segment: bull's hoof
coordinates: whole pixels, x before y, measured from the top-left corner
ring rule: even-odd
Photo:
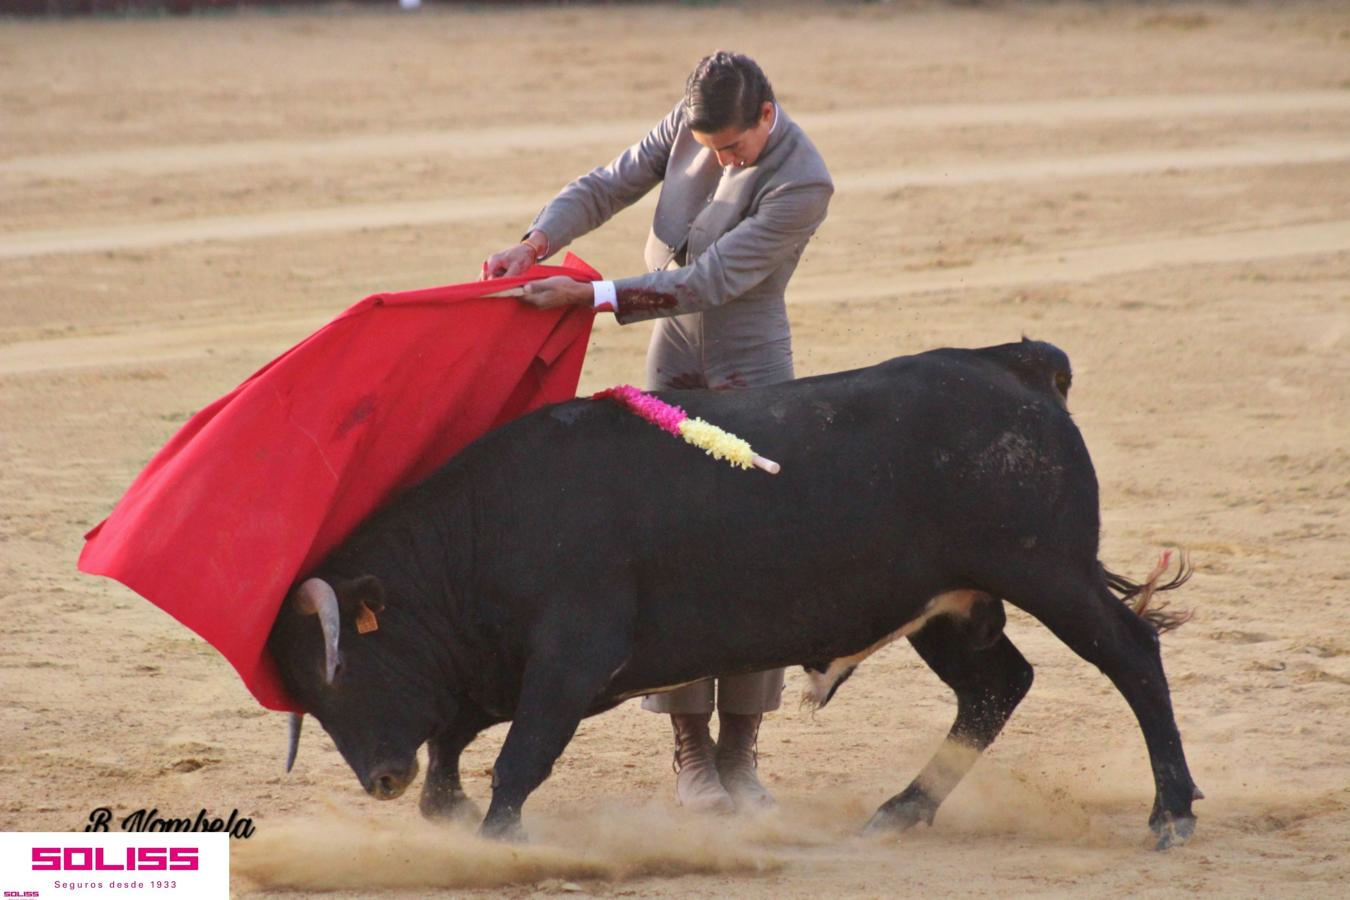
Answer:
[[[482,812],[478,805],[461,789],[436,790],[424,788],[419,801],[419,809],[422,815],[429,820],[470,825],[482,820]]]
[[[518,817],[493,819],[489,812],[489,817],[483,821],[478,833],[480,837],[490,840],[508,843],[525,843],[529,839]]]
[[[931,826],[937,810],[937,804],[922,790],[912,786],[881,806],[862,830],[865,835],[893,834],[908,830],[921,822],[925,822]]]
[[[1184,843],[1194,831],[1195,818],[1191,811],[1190,802],[1184,803],[1184,809],[1177,812],[1169,812],[1165,810],[1162,794],[1157,794],[1155,799],[1148,822],[1149,826],[1153,833],[1161,838],[1168,826],[1168,822],[1188,820],[1190,824],[1186,827],[1184,836],[1179,843]],[[1191,784],[1191,801],[1204,800],[1205,796],[1198,786]],[[1161,842],[1158,849],[1165,849]]]
[[[1159,836],[1154,850],[1162,851],[1181,846],[1187,843],[1193,835],[1196,827],[1196,818],[1192,815],[1176,817],[1166,813],[1154,832]]]

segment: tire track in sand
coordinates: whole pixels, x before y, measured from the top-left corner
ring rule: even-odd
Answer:
[[[527,195],[504,195],[449,201],[444,200],[350,205],[319,209],[284,210],[235,216],[12,233],[0,237],[0,260],[47,255],[135,250],[207,241],[235,240],[422,225],[460,224],[496,220],[508,221],[533,216],[545,198],[534,192]],[[1141,151],[977,163],[961,162],[928,167],[908,167],[838,174],[835,184],[840,192],[873,192],[911,186],[954,186],[988,182],[1119,175],[1222,168],[1298,165],[1350,161],[1350,141],[1266,141],[1239,145],[1159,151]],[[654,204],[655,191],[638,206]]]
[[[850,302],[908,296],[944,290],[1015,286],[1032,283],[1073,282],[1173,266],[1220,264],[1282,257],[1350,252],[1350,219],[1182,238],[1161,238],[992,259],[962,269],[908,274],[880,284],[872,273],[854,286],[835,277],[804,278],[795,283],[789,299],[793,303],[828,303],[845,297]],[[30,375],[95,367],[146,365],[204,357],[226,345],[278,352],[320,326],[325,318],[307,316],[282,318],[258,318],[106,335],[17,342],[0,348],[0,377]],[[599,320],[603,327],[616,327],[606,319]]]
[[[412,157],[440,154],[474,157],[506,156],[515,151],[547,150],[562,143],[626,146],[652,126],[652,119],[571,125],[492,127],[329,137],[295,140],[254,140],[135,148],[78,154],[18,157],[0,161],[0,175],[77,178],[133,173],[148,175],[236,166],[261,166],[282,162]],[[811,131],[896,127],[921,129],[1018,124],[1056,125],[1074,122],[1226,116],[1248,117],[1266,115],[1350,112],[1350,90],[1068,98],[979,104],[928,104],[794,113],[794,117]]]

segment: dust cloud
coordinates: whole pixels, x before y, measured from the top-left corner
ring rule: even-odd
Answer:
[[[397,824],[372,820],[335,810],[321,820],[283,820],[235,851],[232,873],[253,889],[485,888],[562,879],[621,881],[640,877],[727,873],[753,874],[775,871],[783,865],[772,845],[799,843],[773,815],[754,820],[702,818],[654,804],[643,807],[609,809],[567,818],[528,817],[528,841],[513,843],[484,840],[466,826],[430,824],[415,816]]]
[[[344,809],[330,806],[321,818],[280,820],[234,850],[233,873],[244,890],[471,889],[577,881],[627,882],[643,878],[689,875],[766,875],[823,854],[850,857],[892,855],[906,843],[925,843],[928,830],[924,825],[903,835],[862,835],[862,830],[876,804],[851,790],[783,798],[779,809],[757,816],[718,817],[695,815],[657,799],[637,806],[614,803],[562,814],[557,810],[525,815],[527,839],[517,844],[480,839],[470,825],[429,823],[414,814],[394,821],[361,817],[360,806]],[[1035,777],[994,766],[978,766],[943,809],[942,839],[1015,834],[1028,841],[1105,852],[1111,831],[1097,826],[1094,815],[1068,793]],[[1091,856],[1073,863],[1094,869]]]

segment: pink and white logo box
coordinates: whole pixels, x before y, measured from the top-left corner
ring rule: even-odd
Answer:
[[[72,900],[103,898],[175,900],[229,900],[229,836],[222,833],[154,833],[0,832],[0,898],[66,898]]]

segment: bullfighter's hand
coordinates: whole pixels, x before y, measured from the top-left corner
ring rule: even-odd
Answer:
[[[512,277],[524,273],[536,262],[536,252],[528,243],[520,242],[494,254],[483,262],[479,280],[488,280],[494,278]]]
[[[578,281],[566,275],[558,275],[523,284],[522,301],[538,308],[547,309],[570,305],[591,305],[594,301],[594,289],[589,282]]]

